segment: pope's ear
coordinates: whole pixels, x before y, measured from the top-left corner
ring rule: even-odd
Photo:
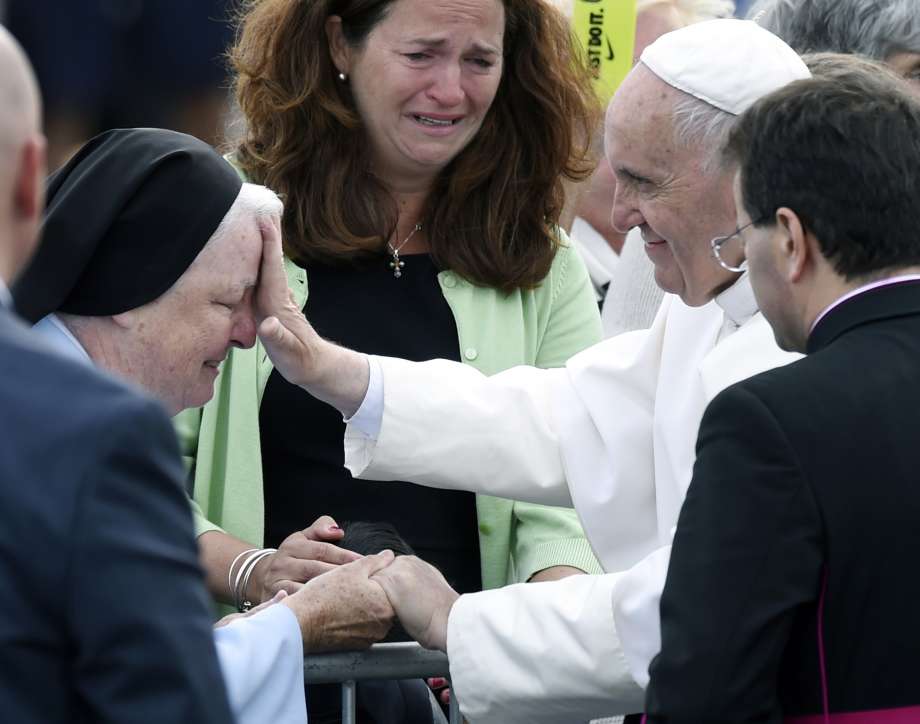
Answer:
[[[776,226],[780,235],[779,249],[781,268],[789,281],[794,282],[799,281],[807,266],[810,261],[811,250],[808,241],[808,234],[801,220],[795,212],[786,207],[782,207],[776,211]]]
[[[136,327],[138,322],[138,317],[137,310],[130,310],[125,312],[113,315],[111,315],[111,319],[116,326],[127,330]]]

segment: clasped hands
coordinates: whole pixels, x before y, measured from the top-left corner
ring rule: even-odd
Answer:
[[[256,613],[271,605],[279,604],[290,608],[296,617],[307,653],[365,648],[385,637],[395,619],[399,618],[408,634],[427,648],[446,650],[447,617],[458,595],[434,567],[418,558],[407,556],[396,558],[390,551],[368,556],[362,556],[334,545],[344,534],[332,518],[323,515],[308,528],[291,534],[267,560],[261,584],[261,604],[245,614],[232,614],[219,621],[220,626]]]
[[[312,651],[361,648],[382,639],[388,631],[394,619],[398,618],[408,634],[426,648],[446,651],[448,615],[458,595],[433,566],[413,556],[394,557],[393,552],[385,551],[345,565],[311,580],[296,594],[281,600],[282,605],[289,605],[298,617],[305,637],[305,650]]]
[[[339,565],[282,557],[274,567],[278,571],[312,565],[328,568],[301,585],[285,577],[283,585],[266,588],[265,603],[255,608],[253,612],[276,603],[289,607],[296,617],[303,636],[305,652],[361,649],[385,638],[395,618],[399,619],[407,633],[424,647],[446,651],[447,623],[450,611],[458,596],[435,567],[413,556],[395,557],[391,551],[363,557],[344,551],[355,559]]]
[[[447,623],[450,611],[458,596],[436,568],[412,555],[396,558],[390,550],[340,565],[309,580],[291,595],[285,595],[293,586],[278,589],[283,597],[272,599],[290,608],[296,616],[303,635],[305,652],[361,649],[385,638],[395,618],[399,619],[408,634],[426,648],[446,651]]]

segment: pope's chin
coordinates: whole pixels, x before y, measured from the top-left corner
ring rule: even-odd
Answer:
[[[683,296],[684,288],[683,278],[671,253],[666,244],[661,244],[665,249],[654,254],[648,254],[654,265],[654,277],[657,286],[667,293]],[[648,252],[649,245],[645,245]]]

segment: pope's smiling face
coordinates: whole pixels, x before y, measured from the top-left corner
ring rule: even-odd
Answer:
[[[667,85],[640,63],[630,74],[618,90],[608,110],[605,131],[605,152],[617,179],[612,211],[612,225],[623,233],[636,226],[641,230],[647,253],[654,264],[656,282],[665,291],[677,294],[690,306],[701,306],[735,281],[738,275],[722,269],[712,255],[710,241],[714,237],[731,233],[735,227],[735,210],[732,189],[732,173],[707,167],[707,150],[683,145],[676,139],[673,119],[674,103],[687,96]]]

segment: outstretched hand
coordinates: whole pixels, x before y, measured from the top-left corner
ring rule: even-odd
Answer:
[[[287,284],[282,252],[280,220],[273,217],[264,217],[259,221],[263,244],[259,283],[255,295],[255,306],[259,338],[277,370],[288,381],[303,388],[314,397],[335,407],[348,418],[359,408],[367,389],[369,376],[368,360],[362,354],[339,347],[322,339],[310,324],[295,303]]]
[[[255,297],[255,304],[259,337],[275,367],[289,382],[303,386],[310,381],[311,373],[315,364],[315,350],[321,340],[295,303],[288,287],[284,266],[281,239],[280,220],[272,216],[262,216],[259,221],[263,244],[259,282]]]
[[[379,583],[384,590],[397,616],[408,634],[426,648],[446,651],[448,617],[454,603],[459,597],[436,568],[414,556],[402,556],[373,576],[372,580]]]

